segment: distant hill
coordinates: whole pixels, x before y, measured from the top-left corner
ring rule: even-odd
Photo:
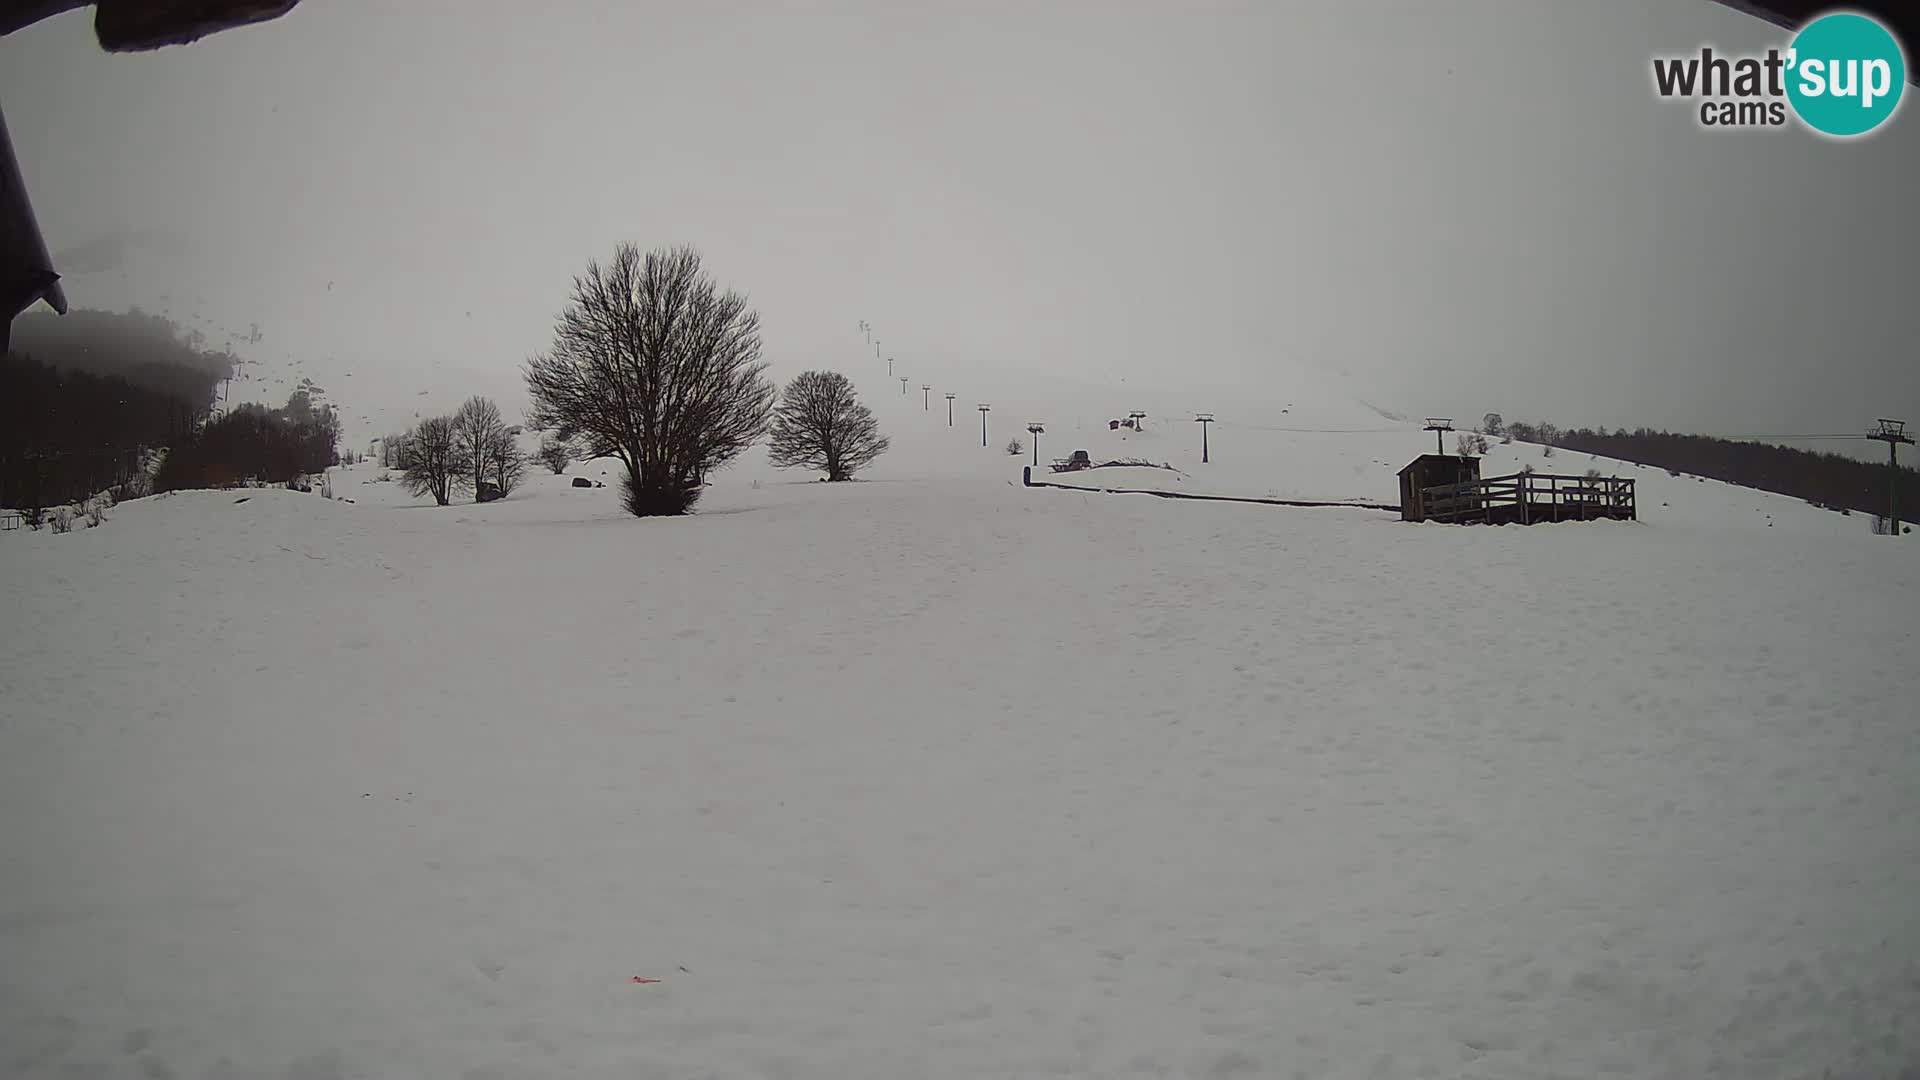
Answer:
[[[1532,425],[1515,422],[1506,429],[1515,438],[1670,470],[1806,500],[1820,506],[1885,515],[1894,475],[1888,465],[1842,455],[1751,441],[1742,441],[1645,429],[1607,431],[1582,428],[1561,431],[1548,424]],[[1920,472],[1903,465],[1898,473],[1899,499],[1904,519],[1920,508]]]

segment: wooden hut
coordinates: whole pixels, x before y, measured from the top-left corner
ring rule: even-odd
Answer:
[[[1402,518],[1406,521],[1424,521],[1428,517],[1423,501],[1423,493],[1426,488],[1448,484],[1457,484],[1476,481],[1480,478],[1480,461],[1477,457],[1440,454],[1426,454],[1418,457],[1398,472]]]

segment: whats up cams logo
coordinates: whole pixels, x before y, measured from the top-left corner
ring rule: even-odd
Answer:
[[[1713,131],[1785,128],[1793,117],[1815,132],[1834,138],[1861,136],[1880,128],[1895,113],[1905,88],[1906,66],[1900,43],[1876,19],[1852,12],[1832,12],[1807,23],[1784,49],[1770,48],[1764,54],[1724,55],[1707,46],[1692,54],[1655,57],[1652,62],[1653,87],[1660,98],[1697,102],[1697,123]]]

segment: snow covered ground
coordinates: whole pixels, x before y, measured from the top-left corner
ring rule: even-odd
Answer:
[[[824,485],[767,469],[759,451],[721,475],[694,518],[640,521],[620,515],[612,467],[599,490],[543,474],[503,504],[426,508],[364,466],[334,475],[350,505],[283,491],[183,493],[124,505],[99,529],[0,540],[0,1075],[36,1077],[1249,1077],[1903,1076],[1920,1067],[1920,760],[1913,613],[1920,577],[1909,547],[1793,501],[1641,470],[1646,522],[1498,528],[1406,525],[1381,512],[1202,503],[1021,488],[1005,439],[1029,418],[1049,423],[1041,458],[1117,446],[1201,476],[1194,427],[1116,438],[1006,394],[982,451],[977,416],[924,410],[912,395],[868,393],[896,445],[862,484]],[[1393,499],[1392,472],[1431,435],[1295,433],[1294,407],[1215,427],[1225,490]],[[1395,427],[1352,411],[1298,427]]]

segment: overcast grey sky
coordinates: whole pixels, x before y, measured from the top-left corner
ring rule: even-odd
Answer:
[[[356,380],[355,391],[389,392],[421,372],[510,371],[546,341],[572,274],[620,241],[698,244],[719,279],[752,295],[780,371],[835,363],[861,317],[922,370],[1042,370],[1088,380],[1276,390],[1303,365],[1350,371],[1388,408],[1740,433],[1857,430],[1876,414],[1920,418],[1920,302],[1913,296],[1920,239],[1920,120],[1912,102],[1871,139],[1836,143],[1799,131],[1711,135],[1650,90],[1651,53],[1766,47],[1783,33],[1703,0],[1514,0],[1510,3],[746,2],[307,0],[283,19],[149,55],[103,55],[86,13],[63,15],[0,41],[0,95],[50,247],[68,254],[74,304],[202,314],[230,326],[262,325],[267,353],[406,377]]]

